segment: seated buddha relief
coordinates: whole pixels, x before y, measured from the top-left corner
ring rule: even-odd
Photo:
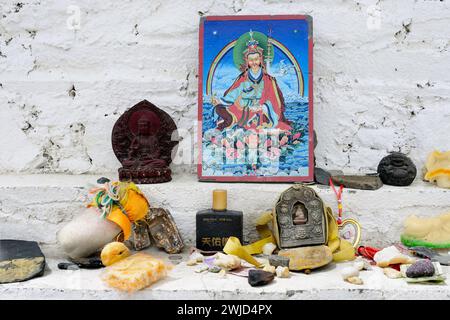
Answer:
[[[171,139],[178,129],[171,117],[166,113],[149,102],[144,100],[125,112],[117,121],[113,129],[112,138],[113,149],[116,155],[123,167],[119,169],[119,179],[122,181],[132,181],[136,183],[156,183],[171,181],[171,172],[170,167],[172,150],[179,142]]]
[[[157,135],[160,128],[160,121],[154,113],[149,111],[141,114],[134,114],[138,116],[131,119],[130,128],[134,136],[129,147],[128,157],[123,162],[124,167],[132,168],[147,167],[163,167],[167,166],[166,161],[162,159],[160,159],[161,153]]]
[[[293,209],[293,221],[294,225],[302,225],[307,223],[308,219],[308,213],[303,203],[298,202],[294,204]]]

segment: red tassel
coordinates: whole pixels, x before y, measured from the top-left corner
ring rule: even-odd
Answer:
[[[381,250],[381,249],[371,247],[359,246],[357,250],[358,254],[368,259],[373,260],[374,254]]]

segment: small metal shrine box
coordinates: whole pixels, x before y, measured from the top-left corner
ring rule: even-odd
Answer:
[[[274,223],[273,225],[276,239],[280,248],[287,248],[325,244],[327,240],[327,220],[323,201],[312,188],[299,184],[282,192],[275,206]]]

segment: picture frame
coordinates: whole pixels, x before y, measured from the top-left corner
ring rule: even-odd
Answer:
[[[253,16],[209,16],[201,18],[199,36],[198,122],[198,180],[203,181],[232,182],[287,182],[314,181],[313,106],[313,47],[312,18],[307,15],[255,15]]]

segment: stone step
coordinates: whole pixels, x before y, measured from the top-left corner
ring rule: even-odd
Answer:
[[[47,263],[47,269],[43,277],[33,279],[25,282],[0,285],[0,298],[5,299],[66,299],[162,299],[181,300],[240,299],[263,300],[296,299],[302,300],[313,299],[333,300],[386,299],[418,299],[441,300],[450,298],[450,288],[449,284],[441,285],[434,285],[409,284],[402,279],[389,279],[383,273],[382,269],[375,267],[368,271],[361,271],[360,276],[364,283],[363,285],[354,285],[343,281],[340,270],[351,265],[351,261],[337,264],[332,263],[309,274],[291,272],[291,277],[285,279],[277,278],[268,285],[260,287],[252,287],[247,283],[247,278],[229,274],[222,278],[217,274],[211,273],[195,273],[196,266],[189,267],[185,264],[187,253],[184,253],[184,260],[170,271],[168,277],[155,283],[150,287],[132,294],[121,292],[106,286],[101,279],[103,269],[93,270],[59,270],[56,264],[62,260],[50,259]],[[145,250],[153,255],[169,261],[167,254],[153,249]],[[442,267],[448,279],[450,267]]]
[[[87,202],[88,191],[90,187],[96,185],[97,178],[103,175],[116,180],[117,174],[91,175],[78,175],[43,174],[39,175],[0,175],[0,238],[35,240],[42,244],[45,254],[59,256],[56,244],[56,233],[79,212]],[[195,243],[195,215],[198,210],[211,207],[213,188],[228,188],[228,209],[244,211],[244,241],[253,241],[258,239],[254,224],[257,217],[264,211],[273,207],[280,193],[292,185],[272,183],[222,183],[198,182],[195,175],[176,175],[170,183],[139,186],[148,198],[152,206],[163,207],[170,210],[188,247]],[[383,186],[380,190],[369,191],[345,189],[343,194],[344,218],[355,218],[362,224],[362,244],[383,247],[399,241],[404,219],[409,215],[430,216],[450,211],[450,190],[442,189],[421,181],[416,181],[411,186],[403,187]],[[335,194],[326,186],[312,186],[326,203],[336,210]]]

